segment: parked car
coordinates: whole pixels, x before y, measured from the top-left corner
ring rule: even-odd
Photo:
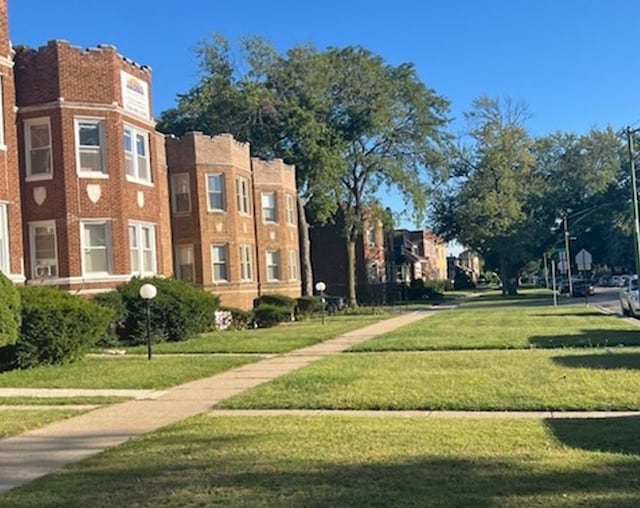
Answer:
[[[594,285],[587,281],[577,281],[572,283],[573,295],[575,297],[583,297],[592,296],[595,294],[595,290]]]
[[[634,275],[627,278],[627,284],[620,290],[619,295],[622,313],[625,316],[640,317],[640,307],[637,276]]]
[[[325,303],[325,308],[327,312],[332,313],[346,308],[346,298],[340,296],[336,296],[324,295]]]

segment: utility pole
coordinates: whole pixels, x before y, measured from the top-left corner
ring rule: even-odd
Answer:
[[[565,241],[565,251],[566,255],[568,284],[569,293],[569,297],[573,297],[573,288],[571,268],[570,242],[567,220],[567,213],[565,212],[563,216],[564,237]]]
[[[626,131],[629,157],[632,187],[632,198],[634,214],[634,249],[635,253],[636,275],[640,278],[640,216],[638,202],[638,195],[634,157],[633,138],[633,134],[638,130],[633,130],[627,126]]]

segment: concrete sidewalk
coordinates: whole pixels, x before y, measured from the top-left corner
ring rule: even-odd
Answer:
[[[134,437],[145,434],[195,415],[209,411],[217,403],[258,385],[306,366],[327,356],[341,352],[356,344],[424,318],[434,313],[428,311],[407,313],[345,334],[339,337],[283,355],[239,367],[211,377],[190,382],[159,393],[154,393],[153,398],[133,400],[98,409],[73,418],[53,423],[44,427],[0,441],[0,493],[28,482],[96,454],[107,448],[116,446]]]

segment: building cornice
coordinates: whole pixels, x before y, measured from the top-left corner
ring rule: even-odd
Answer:
[[[114,112],[119,114],[131,121],[142,123],[152,129],[155,129],[156,123],[154,120],[145,119],[139,116],[132,114],[120,106],[116,103],[108,104],[102,104],[79,102],[66,101],[61,98],[55,101],[34,105],[17,107],[18,113],[29,113],[46,111],[54,109],[70,109],[85,110],[107,112]]]

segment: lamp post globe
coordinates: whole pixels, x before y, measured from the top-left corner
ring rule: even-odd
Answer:
[[[146,303],[146,330],[147,338],[148,360],[151,360],[152,356],[151,336],[150,331],[150,301],[157,296],[157,290],[156,286],[150,283],[146,283],[141,286],[139,291],[139,295]]]
[[[325,318],[324,313],[325,303],[324,292],[326,289],[326,285],[324,282],[320,281],[315,284],[315,289],[320,293],[321,299],[321,321],[323,326],[324,324]]]
[[[326,288],[326,284],[324,282],[320,281],[315,284],[315,289],[320,292],[324,292]]]

